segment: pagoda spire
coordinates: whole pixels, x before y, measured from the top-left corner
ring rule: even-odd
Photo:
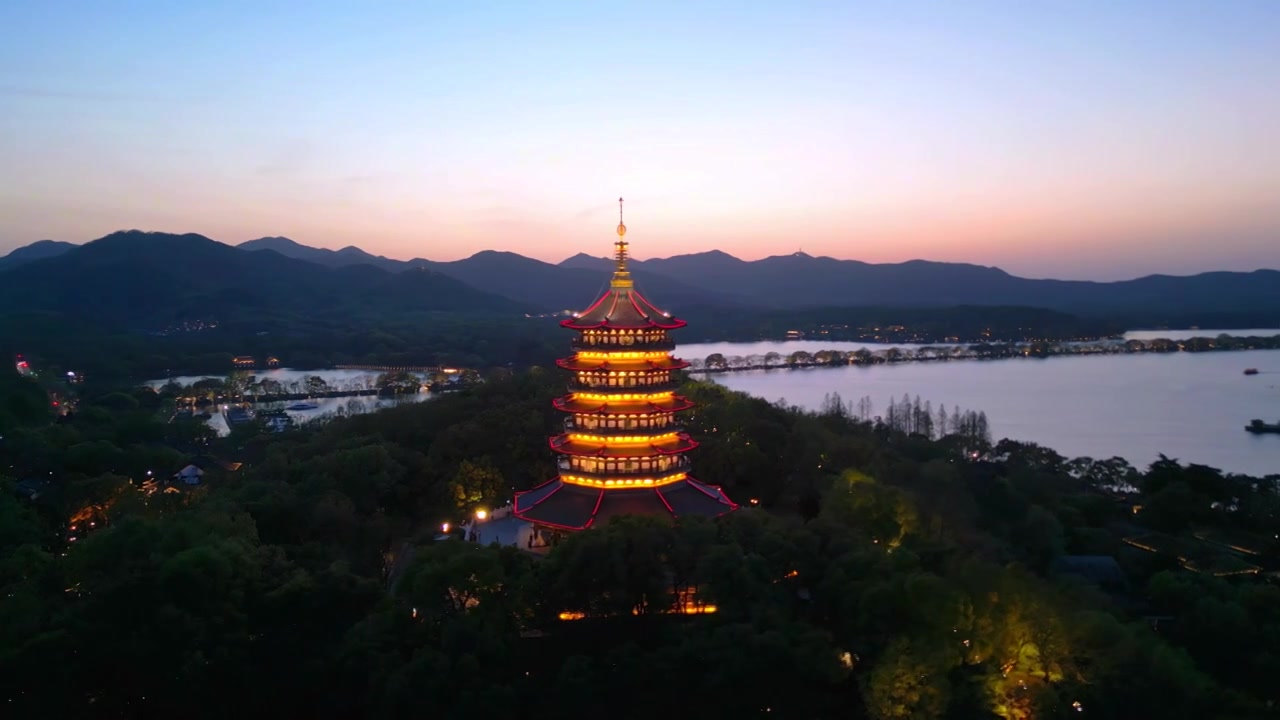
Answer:
[[[615,244],[615,256],[616,268],[611,283],[611,287],[617,289],[624,289],[633,287],[633,282],[627,267],[627,248],[629,243],[625,239],[626,227],[623,221],[623,198],[619,197],[619,223],[616,230],[618,238]]]

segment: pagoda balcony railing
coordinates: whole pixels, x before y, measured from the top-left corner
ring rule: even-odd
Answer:
[[[674,341],[670,339],[663,340],[641,341],[632,339],[631,344],[598,342],[592,342],[580,337],[571,340],[571,346],[574,350],[604,352],[615,351],[669,351],[674,350],[676,346]]]
[[[591,426],[584,423],[578,423],[573,417],[564,419],[563,425],[566,432],[571,432],[604,436],[632,436],[636,435],[661,434],[685,431],[682,423],[673,423],[653,425],[645,425],[638,422],[621,423],[616,427],[609,427],[602,425]]]
[[[571,392],[634,394],[642,394],[668,392],[674,391],[679,387],[678,383],[669,380],[665,382],[646,384],[632,384],[624,385],[620,384],[592,383],[575,380],[570,380],[567,384],[567,389]]]
[[[574,467],[571,461],[567,458],[561,457],[557,462],[558,470],[564,474],[577,475],[594,479],[660,477],[679,472],[690,472],[692,465],[691,461],[686,457],[681,456],[675,459],[668,465],[661,469],[650,468],[646,469],[626,469],[626,463],[617,463],[610,467],[594,470],[588,470]]]

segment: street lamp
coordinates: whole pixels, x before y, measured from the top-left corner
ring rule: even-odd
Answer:
[[[485,520],[488,514],[486,510],[481,509],[476,511],[476,518],[481,521]]]
[[[450,523],[446,522],[442,524],[442,533],[446,534],[449,532],[450,528]]]

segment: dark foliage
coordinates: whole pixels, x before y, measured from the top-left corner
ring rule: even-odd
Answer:
[[[0,475],[49,478],[51,492],[32,501],[0,483],[0,699],[13,717],[554,717],[667,715],[896,718],[1079,717],[1128,718],[1262,718],[1272,700],[1280,596],[1255,576],[1213,577],[1217,547],[1260,542],[1252,562],[1274,564],[1280,511],[1273,483],[1162,460],[1143,473],[1118,460],[1064,459],[1046,448],[1004,440],[992,447],[978,432],[935,440],[855,419],[835,400],[821,413],[802,413],[699,383],[685,388],[701,405],[687,423],[702,446],[695,457],[698,477],[724,487],[748,507],[715,523],[625,519],[566,539],[540,562],[521,551],[435,540],[442,523],[546,479],[553,471],[544,436],[555,419],[548,402],[560,389],[556,373],[536,372],[489,381],[458,395],[274,435],[249,426],[214,442],[199,423],[170,423],[161,397],[148,391],[89,390],[70,419],[28,422],[0,442]],[[1100,588],[1059,569],[1066,554],[1104,555],[1119,561],[1122,588]],[[191,460],[205,464],[206,482],[195,490],[146,493],[148,470],[165,477]],[[1184,544],[1166,556],[1123,543],[1149,534]],[[684,617],[666,611],[709,604],[718,612]],[[233,472],[210,457],[234,458],[246,465]],[[1146,616],[1175,618],[1152,629]]]

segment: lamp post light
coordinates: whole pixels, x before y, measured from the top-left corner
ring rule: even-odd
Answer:
[[[487,511],[481,509],[476,511],[476,516],[477,520],[482,521],[486,519],[488,515]]]

